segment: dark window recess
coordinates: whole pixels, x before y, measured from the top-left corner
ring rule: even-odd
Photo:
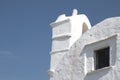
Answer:
[[[110,52],[109,54],[110,50],[109,52],[109,47],[101,49],[95,51],[95,69],[100,69],[106,67],[107,67],[111,64],[109,62],[109,58]]]

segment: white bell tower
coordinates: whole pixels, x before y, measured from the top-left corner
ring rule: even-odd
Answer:
[[[74,8],[72,15],[73,16],[65,16],[65,14],[59,16],[56,21],[50,24],[52,28],[52,46],[50,54],[51,55],[51,59],[50,68],[48,72],[48,73],[51,79],[54,75],[54,73],[59,63],[62,59],[62,58],[66,53],[67,52],[68,52],[70,48],[81,36],[81,35],[89,29],[91,28],[91,25],[86,15],[82,14],[79,14],[78,16],[78,11],[75,9]]]

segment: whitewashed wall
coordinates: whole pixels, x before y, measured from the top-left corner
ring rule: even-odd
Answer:
[[[89,30],[83,34],[84,35],[80,38],[75,43],[70,49],[62,58],[59,63],[56,67],[55,72],[51,78],[49,79],[54,80],[120,80],[120,17],[114,17],[105,20],[99,23]],[[94,70],[93,61],[92,50],[97,48],[101,48],[109,45],[111,47],[110,58],[110,67],[99,70]],[[89,51],[90,49],[91,51],[91,52]]]

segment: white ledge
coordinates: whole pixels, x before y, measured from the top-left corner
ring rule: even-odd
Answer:
[[[51,56],[53,54],[55,54],[59,52],[64,52],[70,50],[68,49],[64,49],[62,50],[54,51],[50,52]]]
[[[51,27],[54,28],[52,27],[57,27],[57,26],[65,23],[70,21],[70,19],[67,19],[62,21],[56,22],[54,22],[50,24]]]
[[[109,67],[100,68],[102,69],[92,70],[92,71],[87,73],[87,75],[92,74],[96,74],[94,73],[100,72],[105,70],[109,70],[112,69],[112,66],[107,66]]]
[[[70,33],[67,33],[58,35],[52,37],[52,40],[57,39],[61,39],[59,38],[63,39],[62,38],[64,39],[65,38],[70,38],[71,36],[71,34]]]
[[[113,35],[108,36],[97,41],[86,44],[85,46],[92,45],[90,44],[95,44],[99,42],[107,40],[117,36],[117,34],[113,34]]]

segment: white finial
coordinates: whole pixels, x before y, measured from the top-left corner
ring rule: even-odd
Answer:
[[[77,9],[73,9],[73,11],[72,15],[77,15],[78,14],[78,10]]]

